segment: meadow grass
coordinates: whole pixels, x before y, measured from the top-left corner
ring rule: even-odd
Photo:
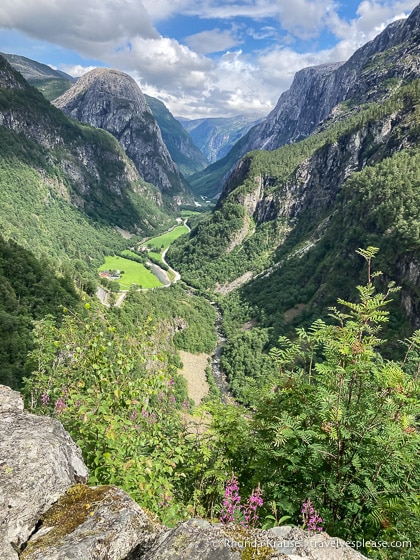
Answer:
[[[179,225],[173,229],[159,236],[147,240],[146,245],[154,248],[160,251],[163,245],[163,250],[167,249],[173,241],[182,235],[189,232],[189,228],[184,225]]]
[[[122,290],[129,289],[134,284],[140,287],[147,289],[162,286],[161,282],[157,278],[153,273],[142,264],[124,258],[119,256],[105,256],[105,263],[99,267],[99,270],[119,270],[124,272],[118,282]]]

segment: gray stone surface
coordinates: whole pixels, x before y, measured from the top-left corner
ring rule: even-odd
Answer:
[[[162,190],[172,193],[186,193],[189,188],[172,159],[164,142],[159,128],[140,88],[132,77],[118,70],[101,68],[97,68],[82,76],[75,85],[58,98],[53,103],[71,117],[99,128],[103,128],[115,136],[134,163],[141,176]]]
[[[332,538],[325,533],[311,534],[298,528],[286,527],[278,527],[267,531],[259,530],[247,530],[232,526],[228,527],[207,524],[201,520],[190,520],[163,534],[152,548],[144,555],[131,555],[128,560],[241,560],[245,549],[247,558],[260,558],[276,560],[296,560],[304,558],[315,560],[366,560],[364,556],[353,549],[340,539]]]
[[[162,535],[158,541],[152,549],[144,555],[134,555],[127,560],[237,560],[241,560],[241,551],[232,547],[229,538],[224,535],[221,529],[214,527],[210,524],[203,525],[201,520],[192,519],[184,523]]]
[[[23,403],[19,394],[2,385],[0,389],[0,556],[2,560],[17,558],[16,552],[34,530],[41,515],[74,483],[86,480],[88,473],[79,448],[57,420],[47,417],[37,416],[23,412]]]
[[[140,507],[123,491],[117,487],[107,486],[92,488],[82,485],[75,485],[44,515],[41,527],[30,540],[20,560],[123,560],[135,547],[141,555],[154,540],[160,529],[158,525],[152,523]]]

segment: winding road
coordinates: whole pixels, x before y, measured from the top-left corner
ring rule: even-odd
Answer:
[[[174,275],[174,279],[171,281],[165,270],[160,268],[159,266],[153,263],[150,263],[151,270],[162,284],[162,288],[171,286],[173,284],[177,283],[181,278],[180,273],[171,267],[166,261],[165,257],[169,247],[167,247],[162,253],[161,257],[163,263],[167,266],[169,271]],[[96,295],[103,305],[110,307],[109,298],[109,292],[101,286],[97,287]],[[121,291],[117,293],[117,298],[114,304],[115,307],[120,307],[122,304],[128,292],[129,291]],[[189,233],[191,229],[187,223],[188,218],[185,218],[182,223],[188,230]],[[174,228],[170,228],[169,232]]]

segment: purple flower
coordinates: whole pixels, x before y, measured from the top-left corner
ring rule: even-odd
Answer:
[[[307,501],[303,503],[300,516],[302,519],[302,528],[307,530],[311,532],[320,532],[323,530],[322,526],[323,520],[319,514],[314,508],[310,499],[307,499]]]
[[[239,487],[237,479],[234,475],[226,486],[223,500],[221,513],[219,518],[221,522],[226,524],[231,523],[238,523],[246,527],[255,527],[258,521],[258,516],[256,512],[257,508],[263,506],[262,492],[260,486],[253,490],[251,495],[245,504],[241,504],[241,497],[239,493]]]
[[[130,416],[130,420],[133,422],[137,418],[138,412],[135,410],[133,410]]]
[[[55,403],[55,408],[54,406],[55,411],[57,414],[61,414],[64,410],[66,407],[66,403],[62,400],[64,399],[59,398]]]
[[[41,397],[41,401],[43,406],[47,406],[50,401],[50,397],[49,396],[46,392],[43,392]]]

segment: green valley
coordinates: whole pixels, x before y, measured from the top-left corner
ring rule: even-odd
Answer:
[[[162,285],[153,273],[141,263],[134,262],[125,258],[118,256],[105,256],[105,263],[99,267],[99,271],[116,271],[118,275],[117,281],[120,288],[124,290],[127,290],[134,285],[146,289],[157,287]]]
[[[270,114],[242,137],[225,157],[208,166],[162,102],[148,97],[161,131],[134,77],[102,67],[89,72],[53,106],[0,57],[0,382],[23,392],[28,412],[57,419],[80,447],[89,472],[88,485],[117,485],[147,511],[145,524],[157,519],[171,527],[191,518],[191,533],[216,526],[247,538],[261,528],[280,536],[285,524],[323,542],[326,534],[351,542],[361,541],[360,557],[375,560],[417,560],[420,543],[420,425],[420,81],[419,48],[420,10],[418,6],[406,20],[396,21],[344,63],[328,63],[301,70]],[[278,552],[264,547],[229,550],[228,558],[278,558]],[[371,542],[410,542],[405,551]],[[184,548],[182,534],[177,543],[180,559],[191,560]],[[150,549],[124,552],[125,559],[149,554]],[[219,549],[213,549],[205,559],[218,557]],[[179,157],[181,172],[168,153]],[[348,559],[359,557],[347,548]],[[92,504],[83,504],[86,517]]]

